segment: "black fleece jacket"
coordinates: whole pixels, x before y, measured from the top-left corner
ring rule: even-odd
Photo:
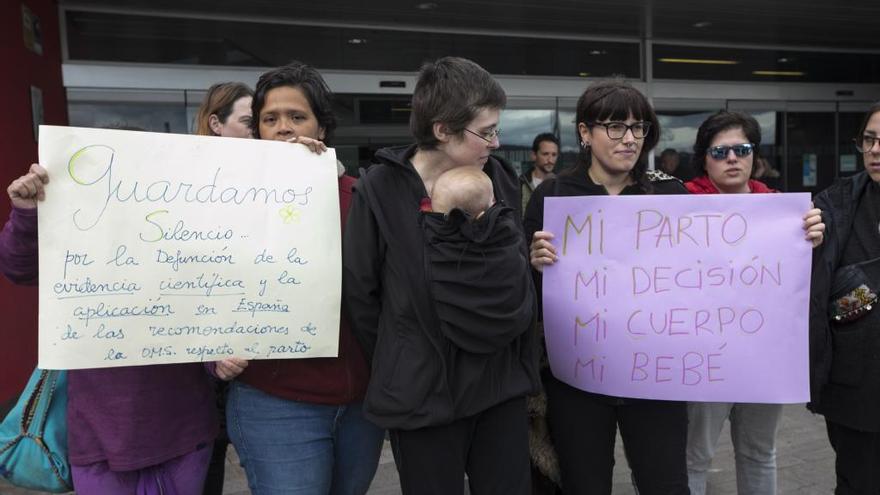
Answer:
[[[486,213],[502,232],[502,237],[466,234],[461,252],[440,245],[444,230],[432,228],[431,214],[422,210],[427,194],[422,181],[410,162],[416,146],[384,148],[375,155],[378,163],[363,173],[356,187],[345,232],[343,259],[343,300],[354,331],[372,362],[372,373],[364,404],[365,416],[381,427],[408,430],[445,424],[471,416],[510,399],[537,392],[540,387],[534,314],[536,301],[530,278],[525,242],[520,223],[520,197],[516,176],[510,165],[492,156],[482,170],[492,179],[496,200],[509,208],[497,208]],[[466,253],[450,264],[443,253]],[[504,269],[499,269],[496,256],[504,256]]]

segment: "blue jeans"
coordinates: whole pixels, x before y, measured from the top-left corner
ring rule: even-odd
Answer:
[[[286,400],[263,392],[235,380],[231,385],[227,405],[227,429],[247,476],[249,487],[254,495],[286,494],[309,495],[362,495],[366,493],[376,471],[384,437],[384,431],[366,420],[362,414],[360,403],[332,406]]]
[[[777,491],[776,480],[776,432],[782,413],[782,404],[724,403],[688,403],[689,418],[687,456],[689,484],[692,495],[705,495],[707,475],[724,422],[729,418],[731,425],[731,436],[735,454],[738,493],[753,495],[775,495]]]

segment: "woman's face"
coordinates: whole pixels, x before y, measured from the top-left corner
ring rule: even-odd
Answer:
[[[607,119],[595,122],[598,125],[588,126],[584,123],[579,123],[578,127],[582,142],[589,145],[592,160],[590,165],[600,167],[604,173],[611,177],[617,177],[627,174],[633,169],[639,158],[644,142],[644,137],[636,138],[631,129],[627,129],[622,137],[618,139],[613,139],[609,136],[606,126],[599,124],[609,124],[613,121]],[[630,126],[639,122],[631,113],[623,123]]]
[[[298,87],[282,86],[271,89],[266,93],[264,105],[260,111],[259,120],[260,139],[285,141],[300,136],[320,140],[324,139],[324,129],[320,126],[307,98]]]
[[[246,96],[235,101],[232,106],[232,110],[225,123],[221,122],[216,115],[211,115],[211,126],[212,130],[216,135],[224,137],[244,138],[248,138],[252,137],[250,126],[251,120],[251,107],[252,97]]]
[[[736,155],[731,148],[724,157],[720,159],[713,158],[708,151],[705,160],[706,174],[721,193],[750,193],[748,182],[752,172],[754,156],[753,152],[741,157]],[[709,146],[711,148],[718,146],[732,146],[750,143],[741,128],[733,128],[718,133],[712,139]]]
[[[500,118],[500,109],[483,108],[466,127],[460,135],[447,135],[441,138],[441,143],[437,146],[438,150],[444,152],[453,163],[453,167],[464,166],[476,166],[481,167],[485,165],[492,151],[499,147],[498,127]]]
[[[880,142],[871,139],[869,144],[864,137],[869,136],[876,138],[880,135],[880,112],[875,112],[868,121],[862,136],[859,136],[859,141],[862,141],[861,145],[863,149],[863,159],[866,170],[873,181],[880,182]]]

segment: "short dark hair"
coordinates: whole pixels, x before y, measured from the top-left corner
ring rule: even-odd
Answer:
[[[636,119],[651,124],[648,132],[644,139],[642,148],[636,164],[630,172],[630,176],[638,183],[650,190],[650,185],[646,180],[647,162],[646,157],[657,144],[660,134],[660,122],[646,97],[629,83],[618,77],[597,82],[589,86],[579,98],[576,109],[575,124],[576,141],[581,145],[576,167],[569,169],[573,173],[580,169],[591,167],[591,153],[582,141],[577,125],[582,123],[589,127],[595,122],[605,120],[625,121],[631,115]]]
[[[420,149],[434,149],[439,143],[433,131],[433,124],[438,123],[445,124],[451,134],[462,134],[465,128],[483,108],[502,109],[506,104],[506,95],[498,82],[484,69],[473,61],[456,57],[445,57],[423,65],[419,73],[412,99],[410,121],[410,130]]]
[[[870,119],[875,113],[880,112],[880,101],[877,101],[870,106],[865,115],[861,126],[858,135],[853,137],[858,139],[864,134]]]
[[[333,95],[326,83],[317,70],[310,66],[298,61],[293,61],[286,65],[273,69],[261,75],[256,85],[252,102],[252,113],[251,128],[255,138],[260,140],[259,128],[260,112],[265,104],[266,95],[270,90],[280,87],[296,87],[304,94],[320,126],[324,132],[324,142],[328,144],[338,123],[333,112]]]
[[[555,144],[559,149],[560,145],[559,140],[553,133],[546,132],[548,133],[542,133],[537,135],[534,139],[532,147],[532,151],[536,153],[540,150],[540,144],[543,142],[551,142]]]
[[[679,154],[677,150],[672,148],[666,148],[661,152],[660,157],[662,158],[668,156],[674,155],[678,155]]]
[[[709,146],[716,135],[722,132],[733,129],[741,129],[748,141],[754,145],[753,154],[754,158],[758,158],[761,139],[761,129],[756,119],[745,113],[734,111],[720,110],[706,119],[699,127],[693,149],[692,163],[694,171],[698,176],[706,175],[706,156]],[[755,174],[756,167],[752,166],[752,174]]]

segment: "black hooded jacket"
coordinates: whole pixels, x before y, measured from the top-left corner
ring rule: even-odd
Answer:
[[[492,179],[497,204],[474,224],[455,212],[448,217],[423,211],[427,196],[422,180],[410,162],[416,146],[385,148],[376,154],[377,163],[364,173],[357,184],[345,232],[343,260],[343,300],[354,331],[372,362],[372,374],[363,408],[368,419],[385,428],[410,429],[446,424],[481,412],[507,400],[539,391],[535,319],[536,300],[530,276],[525,240],[518,220],[521,215],[518,182],[510,165],[492,156],[482,170]]]

